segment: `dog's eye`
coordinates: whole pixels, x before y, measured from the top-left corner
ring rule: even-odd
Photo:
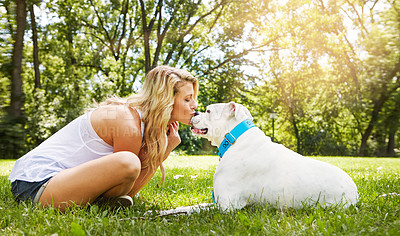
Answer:
[[[207,113],[211,113],[211,111],[210,110],[206,110]]]

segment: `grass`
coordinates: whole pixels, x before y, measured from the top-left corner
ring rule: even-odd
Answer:
[[[316,157],[316,159],[331,163],[344,169],[355,181],[359,190],[360,200],[357,206],[345,210],[336,208],[308,208],[282,211],[271,206],[251,206],[241,210],[230,212],[225,212],[215,209],[189,215],[158,217],[154,215],[144,216],[147,211],[161,209],[171,209],[179,206],[192,205],[211,201],[211,194],[213,174],[218,163],[218,158],[214,156],[171,156],[165,163],[167,175],[165,186],[161,188],[156,187],[162,175],[158,172],[155,177],[140,193],[140,198],[135,200],[134,206],[124,210],[119,209],[113,210],[107,207],[92,206],[84,208],[75,207],[70,209],[65,213],[61,213],[53,209],[44,209],[28,204],[19,205],[14,201],[10,192],[10,185],[7,179],[14,161],[10,160],[0,160],[0,235],[146,235],[329,235],[400,235],[400,194],[400,159],[390,158],[378,158]]]

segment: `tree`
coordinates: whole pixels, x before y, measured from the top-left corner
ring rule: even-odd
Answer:
[[[400,87],[400,81],[399,77],[400,69],[400,56],[397,52],[400,47],[398,40],[400,35],[398,3],[389,1],[388,3],[391,7],[379,14],[373,15],[366,14],[373,12],[378,1],[372,1],[358,2],[359,5],[346,1],[348,5],[348,16],[355,24],[359,26],[363,49],[367,54],[364,64],[364,71],[361,72],[364,86],[362,94],[364,95],[364,101],[367,101],[366,106],[368,106],[366,125],[362,133],[359,155],[362,156],[367,155],[367,142],[376,126],[385,103],[393,96]],[[381,16],[381,20],[375,20],[376,16]]]
[[[40,74],[39,65],[39,50],[37,36],[38,35],[37,30],[36,21],[35,17],[34,6],[35,5],[32,1],[32,3],[30,3],[29,8],[31,23],[32,34],[33,50],[34,71],[35,79],[35,88],[41,88]]]
[[[19,0],[15,2],[5,1],[1,2],[1,7],[4,7],[5,12],[6,26],[2,29],[3,33],[1,42],[4,55],[11,55],[11,60],[8,58],[1,57],[1,70],[0,75],[5,77],[7,79],[1,81],[5,88],[2,86],[4,91],[9,95],[9,99],[4,99],[6,103],[1,104],[1,108],[7,108],[6,112],[2,111],[0,119],[0,158],[10,158],[17,157],[24,152],[24,144],[25,132],[23,128],[25,121],[23,112],[24,98],[24,94],[22,84],[22,70],[23,66],[22,62],[23,56],[24,36],[26,25],[26,2]]]
[[[273,110],[278,111],[276,140],[304,154],[325,154],[346,155],[355,154],[365,145],[365,155],[392,155],[398,146],[398,86],[399,44],[398,3],[389,1],[390,8],[380,8],[382,1],[335,1],[307,0],[282,2],[277,0],[217,0],[209,1],[187,0],[170,0],[132,1],[128,0],[100,1],[59,0],[55,1],[30,1],[25,8],[29,8],[32,37],[26,37],[22,44],[24,56],[21,66],[21,93],[26,95],[26,101],[21,108],[26,114],[26,122],[17,127],[21,131],[24,127],[28,134],[22,144],[34,147],[57,130],[82,113],[92,100],[101,101],[107,96],[116,95],[124,97],[137,91],[146,73],[157,65],[164,64],[187,69],[200,79],[199,111],[210,103],[236,101],[248,106],[257,124],[270,135],[271,125],[268,113]],[[16,44],[17,20],[16,3],[8,0],[2,0],[0,10],[5,17],[0,26],[1,34],[0,63],[0,102],[2,107],[15,106],[18,92],[14,89],[12,99],[10,90],[14,58],[23,55],[12,51]],[[180,148],[192,152],[209,152],[207,143],[192,137],[188,129],[181,129],[182,137],[186,137]],[[11,116],[3,109],[0,133],[4,140],[9,140],[16,129],[11,129],[8,120]],[[346,18],[351,19],[354,25],[345,24]],[[357,39],[350,37],[355,32],[361,36]],[[39,8],[40,14],[34,15]],[[378,15],[378,8],[383,12]]]
[[[16,31],[14,38],[14,45],[12,57],[12,64],[11,87],[11,95],[9,112],[10,116],[14,117],[18,119],[22,117],[22,112],[24,101],[24,95],[22,89],[22,65],[24,40],[24,36],[26,25],[26,16],[27,18],[26,9],[26,0],[16,0],[16,22],[17,26]]]
[[[216,102],[235,97],[239,92],[245,78],[240,82],[235,79],[245,77],[239,67],[247,62],[242,57],[249,52],[262,49],[263,45],[269,45],[271,41],[259,42],[254,41],[242,50],[238,50],[231,42],[243,40],[243,36],[250,38],[247,34],[255,32],[254,28],[245,32],[246,22],[261,23],[254,15],[262,13],[266,8],[266,4],[256,6],[257,1],[217,1],[204,4],[199,1],[112,1],[105,5],[103,1],[92,0],[87,2],[70,0],[52,2],[36,2],[43,15],[54,16],[45,26],[39,22],[42,31],[36,31],[35,7],[29,5],[31,16],[32,42],[28,42],[27,52],[33,54],[32,58],[27,58],[26,75],[35,75],[35,79],[26,76],[23,86],[25,91],[35,91],[35,93],[27,92],[25,109],[28,115],[27,127],[29,131],[28,140],[29,145],[37,145],[52,133],[80,114],[92,97],[101,102],[107,95],[116,94],[123,97],[135,91],[134,86],[137,77],[144,77],[145,72],[159,64],[167,64],[178,67],[183,67],[202,77],[201,80],[207,84],[207,78],[212,80],[211,84],[224,86],[223,90],[216,90],[214,86],[209,90],[214,95],[231,93],[227,96],[216,98]],[[235,18],[239,15],[243,18],[239,21]],[[38,69],[39,61],[41,65],[40,72]],[[209,52],[217,52],[215,55]],[[39,44],[41,49],[39,54]]]

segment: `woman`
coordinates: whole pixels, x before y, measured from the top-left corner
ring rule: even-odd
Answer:
[[[138,193],[149,181],[159,166],[164,173],[162,163],[169,154],[181,141],[178,133],[179,123],[189,124],[197,106],[196,101],[198,90],[198,81],[187,71],[166,66],[160,66],[147,73],[142,89],[137,94],[131,95],[125,102],[118,99],[109,99],[98,107],[76,119],[31,151],[18,160],[15,164],[9,178],[12,183],[12,192],[18,201],[31,200],[45,206],[51,205],[61,210],[73,205],[86,205],[101,197],[108,199],[115,199],[126,205],[132,204],[132,197]]]

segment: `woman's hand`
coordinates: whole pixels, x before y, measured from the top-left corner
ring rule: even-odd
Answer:
[[[181,141],[178,131],[179,127],[179,123],[177,121],[172,123],[168,126],[167,134],[168,142],[167,151],[171,151],[179,145]]]

